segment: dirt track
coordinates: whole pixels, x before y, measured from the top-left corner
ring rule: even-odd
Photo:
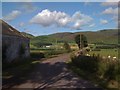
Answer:
[[[42,61],[43,62],[39,64],[34,70],[34,72],[32,72],[27,76],[29,77],[24,77],[22,80],[22,76],[20,81],[17,81],[20,83],[15,83],[10,87],[13,88],[34,88],[38,89],[43,88],[97,88],[94,90],[98,90],[98,88],[94,85],[87,81],[80,78],[69,70],[68,71],[67,66],[65,62],[68,60],[70,60],[69,55],[70,54],[63,54],[56,57],[52,58]]]

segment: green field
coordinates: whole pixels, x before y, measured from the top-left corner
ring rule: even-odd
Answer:
[[[57,53],[55,54],[64,53],[65,52],[65,48],[64,50],[63,45],[65,43],[55,43],[50,47],[48,48],[44,47],[38,48],[32,45],[31,46],[31,52],[36,52],[47,53],[51,54],[50,53],[54,54]],[[118,59],[118,49],[116,48],[112,49],[100,49],[100,52],[99,50],[97,51],[98,50],[95,51],[94,49],[89,52],[89,53],[92,57],[93,53],[95,55],[99,55],[103,57],[104,56],[105,57],[109,56],[113,57],[117,57]],[[73,43],[69,43],[70,47],[71,47],[72,51],[78,51],[79,50],[77,44]],[[94,48],[97,46],[93,45],[92,46]],[[90,46],[92,45],[88,45]]]
[[[90,51],[90,53],[88,54],[93,55],[93,54],[97,55],[100,54],[98,55],[103,56],[108,57],[106,56],[117,57],[118,59],[118,50],[116,49],[101,49],[101,51]]]
[[[69,44],[72,50],[77,50],[75,51],[79,50],[77,44],[75,42],[74,37],[77,35],[82,33],[83,34],[86,36],[89,44],[89,47],[92,47],[92,51],[89,52],[90,55],[94,55],[93,54],[107,57],[108,56],[114,57],[114,56],[118,58],[118,52],[117,48],[112,49],[108,48],[110,49],[100,49],[100,51],[94,50],[96,48],[97,50],[96,46],[107,46],[107,44],[109,44],[108,47],[113,44],[118,44],[118,30],[116,29],[108,29],[104,30],[101,30],[93,32],[89,31],[84,32],[68,33],[70,32],[56,33],[48,35],[38,36],[34,36],[30,34],[26,33],[23,32],[23,34],[28,36],[30,39],[30,44],[31,52],[43,52],[47,53],[57,51],[58,53],[58,51],[62,52],[65,50],[62,48],[65,41],[67,41]],[[39,48],[34,46],[35,44],[36,43],[50,43],[52,44],[50,48],[46,48],[46,47]]]
[[[53,57],[59,54],[62,54],[62,53],[67,53],[67,51],[62,46],[63,46],[62,44],[58,44],[57,46],[56,44],[52,45],[51,47],[47,48],[46,47],[37,48],[37,47],[35,47],[35,46],[31,45],[31,50],[30,50],[31,56],[33,56],[33,57],[38,57],[38,58],[42,55],[44,56],[44,58],[49,58],[49,57]],[[62,48],[61,47],[62,47]]]

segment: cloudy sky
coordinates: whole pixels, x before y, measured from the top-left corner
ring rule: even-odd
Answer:
[[[45,35],[53,33],[62,32],[69,32],[88,31],[95,31],[105,29],[110,29],[117,28],[118,16],[118,10],[117,3],[103,2],[75,2],[77,3],[71,2],[29,2],[2,2],[2,19],[7,22],[14,27],[21,31],[27,32],[37,36],[38,35]]]

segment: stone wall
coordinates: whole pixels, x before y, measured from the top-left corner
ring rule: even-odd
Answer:
[[[30,56],[30,50],[29,43],[29,39],[21,37],[13,36],[6,35],[2,35],[2,54],[3,62],[12,62],[13,60],[22,59]]]

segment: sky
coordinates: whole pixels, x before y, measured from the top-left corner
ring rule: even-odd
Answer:
[[[95,31],[105,29],[112,29],[117,28],[118,16],[118,11],[117,2],[2,2],[2,16],[0,16],[2,19],[14,27],[21,32],[26,32],[32,34],[36,36],[41,35],[46,35],[54,33],[63,32],[71,32],[90,31]],[[1,3],[0,5],[1,7]]]

